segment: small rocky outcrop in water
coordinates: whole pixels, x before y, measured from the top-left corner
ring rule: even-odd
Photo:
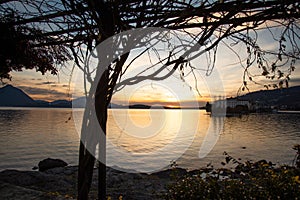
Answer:
[[[64,167],[68,165],[65,161],[58,159],[57,159],[48,158],[43,160],[38,163],[39,171],[43,171],[54,168],[60,167]]]

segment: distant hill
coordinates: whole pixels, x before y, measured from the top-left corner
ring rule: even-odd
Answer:
[[[50,102],[42,100],[35,100],[35,101],[38,105],[40,107],[48,107],[50,103]]]
[[[24,107],[33,106],[37,106],[37,102],[36,102],[22,90],[11,85],[7,85],[1,88],[0,89],[0,106],[15,107],[19,107],[26,106]]]
[[[72,106],[76,108],[83,108],[85,107],[86,99],[85,97],[81,97],[77,98],[72,101],[64,100],[57,100],[50,102],[42,100],[34,100],[22,90],[18,88],[11,85],[7,85],[1,88],[0,89],[0,107],[43,107],[64,108],[72,108]],[[109,103],[109,108],[123,108],[123,106],[111,103],[110,105]]]
[[[52,107],[68,107],[66,108],[72,107],[72,101],[62,100],[56,100],[54,101],[49,103],[49,106]]]
[[[81,108],[85,107],[85,97],[80,97],[72,101],[62,100],[58,100],[51,102],[40,100],[34,100],[22,90],[11,85],[6,85],[0,89],[0,106],[13,107],[60,107],[71,108],[73,103],[73,107]],[[238,99],[243,100],[247,100],[254,103],[255,102],[266,105],[280,108],[281,107],[292,109],[300,110],[300,86],[296,86],[294,87],[271,90],[263,90],[249,93],[245,95],[238,97]],[[126,106],[111,103],[107,108],[121,108],[144,109],[148,109],[152,106],[142,104],[138,104]],[[169,107],[165,107],[166,110]],[[156,107],[152,107],[153,109]]]
[[[80,97],[75,99],[72,101],[72,106],[76,108],[84,108],[86,104],[86,98],[84,97]]]
[[[129,108],[132,109],[150,109],[151,107],[152,106],[141,104],[136,104],[132,105],[129,105]]]
[[[290,108],[295,108],[300,109],[300,86],[296,86],[294,87],[286,88],[271,90],[263,90],[249,93],[245,95],[239,97],[240,100],[247,100],[253,102],[257,102],[266,104],[270,106],[281,107],[279,106],[284,106]]]
[[[72,107],[77,108],[85,108],[86,104],[86,97],[82,96],[84,97],[80,97],[75,99],[70,103],[72,103]],[[127,108],[126,106],[118,105],[119,104],[110,103],[108,107],[109,108]]]

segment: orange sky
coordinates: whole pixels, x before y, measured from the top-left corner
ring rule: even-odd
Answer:
[[[201,106],[206,102],[211,100],[211,95],[214,95],[213,92],[209,93],[205,87],[199,89],[201,96],[198,95],[196,91],[192,91],[179,80],[176,81],[172,80],[167,83],[167,81],[158,83],[153,82],[135,86],[136,87],[126,87],[113,96],[112,102],[118,104],[146,104],[153,105],[153,104],[165,106],[178,106],[180,102],[184,102],[185,105],[191,106],[195,105],[195,101],[202,102]],[[12,73],[13,77],[12,82],[7,82],[23,90],[34,99],[46,100],[47,101],[52,101],[60,99],[72,100],[72,91],[70,87],[72,88],[73,84],[70,84],[68,78],[61,75],[57,77],[50,75],[43,76],[36,72],[32,71],[27,71],[21,72]],[[242,73],[232,73],[232,69],[236,71],[238,69],[226,68],[219,70],[225,91],[226,97],[236,96],[238,90],[240,86],[242,78]],[[300,85],[300,71],[298,67],[291,78],[290,86]],[[252,85],[250,87],[251,91],[266,89],[262,86]],[[76,97],[83,96],[83,92],[77,92]],[[169,87],[169,86],[171,82],[175,86]]]
[[[245,61],[246,55],[245,46],[241,45],[236,46],[235,52],[230,51],[227,46],[221,44],[217,52],[215,67],[210,75],[206,76],[206,70],[209,63],[205,55],[190,62],[200,70],[195,73],[196,78],[191,75],[187,76],[183,79],[179,78],[181,73],[177,72],[172,76],[162,81],[154,81],[148,80],[131,86],[127,86],[113,96],[112,102],[120,104],[131,104],[140,103],[166,105],[173,106],[178,105],[178,102],[184,102],[188,105],[195,105],[195,102],[206,102],[211,100],[211,97],[218,96],[235,97],[244,79],[242,79],[244,70],[240,63],[237,54],[240,56],[240,59]],[[71,80],[71,63],[69,66],[61,68],[58,76],[47,74],[43,76],[39,73],[32,70],[26,70],[22,72],[12,72],[13,80],[9,83],[23,90],[33,98],[42,100],[51,101],[61,99],[71,100],[73,98],[79,97],[84,95],[82,75],[74,73]],[[152,51],[153,56],[143,56],[136,60],[133,66],[127,71],[122,80],[128,78],[134,77],[142,70],[150,66],[155,55]],[[295,70],[290,78],[290,86],[300,85],[300,66],[298,61]],[[266,35],[261,42],[264,47],[269,50],[278,48],[278,43],[270,43]],[[256,85],[248,82],[250,91],[266,89],[261,85]],[[265,83],[265,78],[259,76],[254,79],[261,83]],[[262,73],[254,65],[253,72],[257,74]],[[201,96],[196,92],[196,84]]]

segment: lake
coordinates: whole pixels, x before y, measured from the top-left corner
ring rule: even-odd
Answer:
[[[163,110],[155,109],[148,110],[136,109],[111,109],[109,114],[107,139],[108,138],[107,156],[108,166],[148,172],[158,170],[169,165],[171,161],[175,161],[181,167],[192,169],[204,167],[209,163],[217,167],[221,166],[220,162],[224,161],[224,150],[236,159],[240,158],[244,161],[249,159],[254,160],[266,159],[278,164],[292,164],[296,152],[292,149],[293,145],[300,143],[300,113],[260,114],[252,114],[239,117],[211,117],[202,110],[177,110],[167,109]],[[41,160],[49,157],[62,159],[71,165],[77,165],[80,127],[83,110],[79,109],[74,110],[62,108],[0,108],[0,170],[11,169],[29,170]]]

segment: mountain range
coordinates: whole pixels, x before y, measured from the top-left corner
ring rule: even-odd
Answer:
[[[35,100],[33,99],[23,91],[20,89],[11,85],[6,85],[0,89],[0,107],[7,107],[64,107],[68,108],[73,107],[71,106],[80,108],[85,106],[85,97],[80,97],[72,101],[62,100],[58,100],[51,102],[40,100]],[[300,86],[296,86],[294,87],[271,90],[264,90],[252,92],[242,96],[238,97],[238,99],[243,100],[247,100],[251,102],[257,102],[265,104],[271,106],[275,106],[279,107],[284,105],[290,108],[300,109]],[[143,105],[140,104],[136,105],[130,105],[129,108],[150,108],[150,105]],[[128,106],[124,106],[115,104],[110,104],[108,108],[128,108]]]
[[[86,98],[84,97],[80,97],[75,99],[71,101],[65,100],[57,100],[50,102],[42,100],[35,100],[33,99],[22,90],[18,88],[8,84],[0,89],[0,107],[43,107],[64,108],[69,108],[73,107],[78,108],[84,108],[86,103]],[[135,108],[140,109],[149,108],[151,107],[146,105],[142,105],[138,104],[140,105],[130,105],[129,108]],[[128,108],[128,106],[124,106],[116,104],[110,103],[108,107],[111,108]]]
[[[58,100],[51,102],[49,102],[41,100],[35,100],[33,99],[22,90],[18,88],[8,84],[0,89],[0,106],[3,107],[72,107],[72,101],[62,100]]]
[[[12,107],[24,106],[28,107],[31,106],[35,106],[39,103],[38,102],[34,100],[20,89],[17,88],[12,86],[13,85],[7,85],[1,88],[0,89],[0,106],[14,106]]]

